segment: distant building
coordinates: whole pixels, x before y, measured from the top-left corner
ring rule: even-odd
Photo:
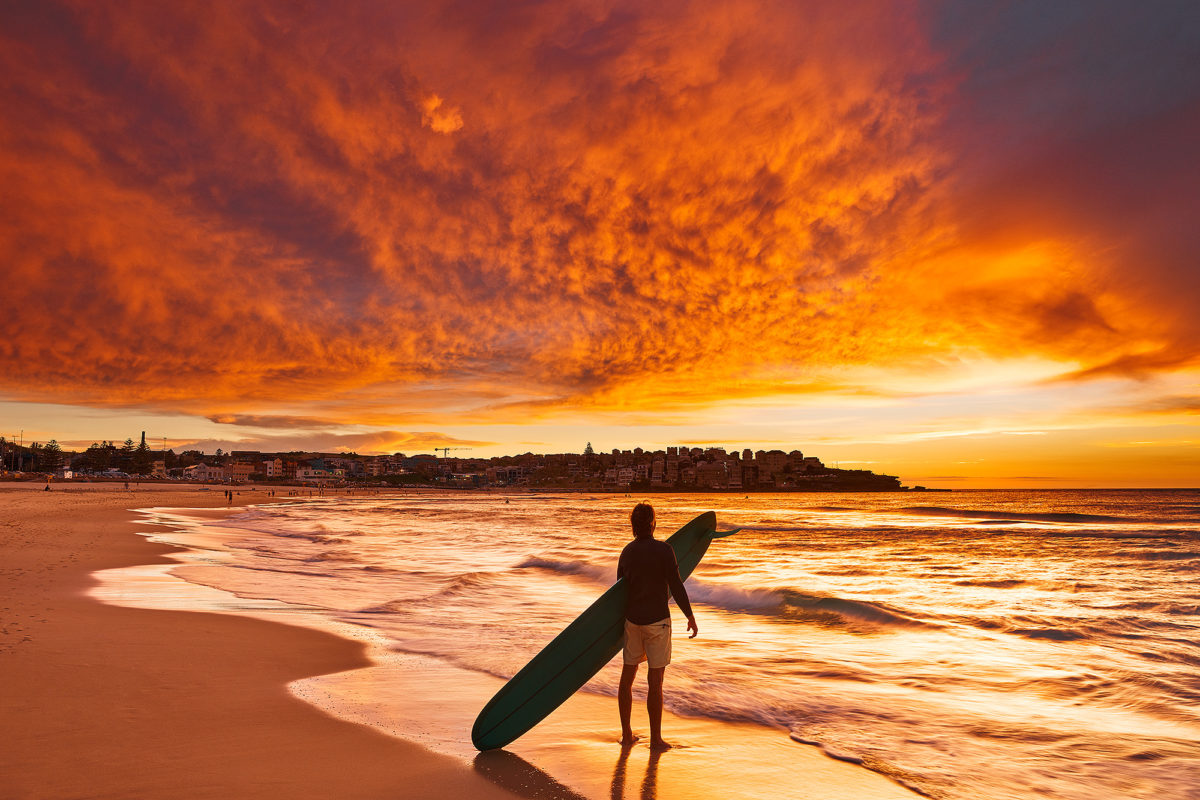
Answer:
[[[305,466],[297,467],[296,474],[296,480],[303,482],[325,482],[333,479],[335,477],[329,471],[321,467]]]
[[[484,475],[488,483],[504,486],[525,483],[526,469],[518,465],[491,467],[485,470]]]
[[[758,487],[758,468],[755,464],[743,462],[741,468],[741,488],[751,489]]]
[[[412,471],[424,471],[428,472],[435,471],[438,465],[438,460],[436,456],[425,454],[418,454],[407,458],[402,461],[403,468]]]
[[[257,466],[255,462],[247,461],[234,461],[228,465],[228,469],[229,477],[236,481],[243,482],[248,481],[251,475],[257,471]]]
[[[188,467],[184,469],[184,475],[185,479],[203,482],[225,481],[228,477],[228,471],[223,467],[210,465],[201,463]]]
[[[759,470],[759,480],[764,483],[770,478],[784,471],[788,464],[787,454],[780,450],[772,450],[770,451],[759,451],[755,460]]]
[[[706,488],[719,489],[728,487],[728,476],[725,461],[711,461],[698,464],[695,468],[695,482],[698,488]]]

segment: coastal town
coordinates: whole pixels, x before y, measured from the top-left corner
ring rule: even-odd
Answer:
[[[23,445],[0,439],[0,473],[7,477],[52,477],[59,480],[127,479],[239,484],[252,482],[322,486],[375,486],[471,489],[512,488],[610,491],[902,491],[899,478],[867,471],[833,468],[799,450],[727,450],[723,448],[674,446],[655,450],[643,449],[596,451],[589,442],[581,453],[525,454],[484,458],[450,455],[460,448],[436,448],[434,453],[375,455],[306,452],[214,451],[155,449],[142,433],[139,443],[96,442],[81,452],[65,452],[54,440],[44,445]]]

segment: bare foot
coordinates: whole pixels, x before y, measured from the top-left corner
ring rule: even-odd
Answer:
[[[672,745],[664,740],[660,739],[650,742],[650,749],[654,751],[664,751],[672,748]]]
[[[619,741],[622,747],[629,747],[633,745],[642,738],[641,736],[633,733],[623,734]]]

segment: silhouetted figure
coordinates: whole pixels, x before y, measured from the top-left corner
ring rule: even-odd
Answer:
[[[668,599],[668,591],[685,615],[693,639],[699,632],[686,590],[680,577],[674,551],[668,543],[652,538],[656,523],[653,507],[643,502],[635,507],[630,518],[635,539],[622,550],[618,565],[618,578],[624,578],[629,588],[625,624],[624,664],[619,685],[618,702],[622,731],[621,743],[628,746],[638,739],[631,729],[632,687],[640,662],[648,662],[647,708],[651,732],[650,747],[656,751],[671,747],[661,736],[664,670],[671,660],[671,623]]]

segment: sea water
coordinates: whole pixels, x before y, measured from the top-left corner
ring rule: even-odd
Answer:
[[[508,678],[614,581],[618,552],[629,539],[628,513],[639,499],[656,505],[661,539],[703,511],[716,510],[720,527],[743,530],[714,543],[687,586],[701,629],[701,637],[675,647],[666,704],[678,713],[773,725],[837,758],[860,763],[934,797],[1182,800],[1200,795],[1200,493],[1184,491],[999,491],[939,493],[616,496],[612,495],[443,493],[320,499],[251,508],[219,521],[203,520],[210,554],[173,571],[180,577],[360,629],[395,651],[423,654],[458,667]],[[587,685],[587,691],[615,695],[618,658]]]

